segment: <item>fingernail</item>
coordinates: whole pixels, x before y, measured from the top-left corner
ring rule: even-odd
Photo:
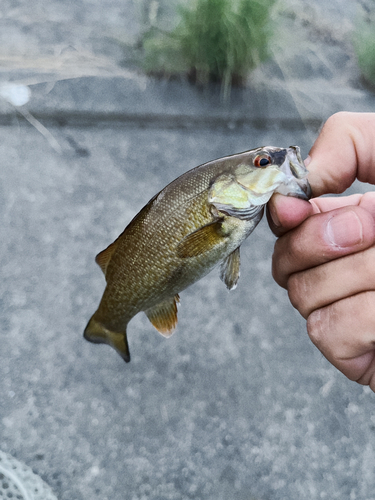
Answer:
[[[305,166],[307,167],[310,163],[312,159],[310,155],[308,155],[304,161]]]
[[[337,215],[335,215],[328,220],[325,233],[326,240],[330,245],[344,248],[354,246],[360,244],[363,240],[363,234],[362,225],[360,220],[354,211],[347,211]]]

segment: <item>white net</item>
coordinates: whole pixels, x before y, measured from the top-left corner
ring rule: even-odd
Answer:
[[[0,450],[0,500],[57,500],[51,489],[39,476],[34,473],[31,468],[21,463],[11,456]]]

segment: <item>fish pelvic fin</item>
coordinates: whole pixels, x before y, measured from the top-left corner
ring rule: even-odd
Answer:
[[[110,261],[112,256],[118,245],[118,239],[117,239],[104,250],[99,253],[96,257],[95,260],[105,275],[106,275],[106,273],[107,267]]]
[[[239,279],[240,273],[240,247],[238,247],[223,260],[221,264],[220,273],[220,278],[225,284],[228,290],[232,290],[236,288]]]
[[[118,332],[112,331],[108,329],[101,323],[92,317],[86,327],[84,333],[84,338],[90,342],[98,344],[107,344],[114,348],[126,363],[130,362],[130,355],[126,331],[122,332]]]
[[[178,320],[177,315],[177,305],[180,301],[178,293],[175,296],[160,303],[153,307],[146,310],[145,313],[152,324],[158,331],[162,335],[165,337],[170,337],[174,332],[176,328]]]

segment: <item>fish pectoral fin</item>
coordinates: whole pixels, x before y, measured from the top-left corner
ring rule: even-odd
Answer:
[[[180,301],[178,293],[175,296],[160,303],[153,307],[146,310],[145,313],[152,324],[158,331],[162,335],[165,337],[170,337],[174,332],[177,325],[178,320],[177,315],[177,305]]]
[[[104,274],[105,276],[106,274],[107,267],[115,250],[116,250],[118,244],[118,240],[116,240],[105,249],[98,254],[95,259],[96,262],[102,270]]]
[[[106,328],[103,324],[96,320],[92,317],[89,322],[85,329],[84,334],[84,338],[89,341],[93,343],[100,344],[107,344],[114,348],[122,358],[126,362],[130,362],[130,355],[126,332],[118,332],[112,331]]]
[[[240,274],[240,247],[239,247],[231,253],[222,261],[220,269],[220,278],[225,284],[230,291],[236,288]]]
[[[210,250],[223,241],[222,226],[222,219],[218,219],[208,224],[189,234],[181,240],[177,247],[177,256],[181,258],[196,257]]]

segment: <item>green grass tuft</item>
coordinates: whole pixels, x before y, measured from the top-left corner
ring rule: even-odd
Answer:
[[[196,0],[187,6],[179,6],[179,22],[176,28],[170,32],[162,32],[154,27],[144,35],[142,43],[143,49],[143,66],[146,72],[163,76],[186,74],[190,80],[200,84],[211,82],[221,82],[224,96],[228,96],[231,86],[245,83],[248,73],[269,56],[268,48],[272,33],[272,27],[269,22],[270,12],[275,0]]]
[[[374,7],[367,12],[366,18],[357,23],[353,38],[353,43],[359,68],[366,83],[375,91],[375,1],[374,3]]]

